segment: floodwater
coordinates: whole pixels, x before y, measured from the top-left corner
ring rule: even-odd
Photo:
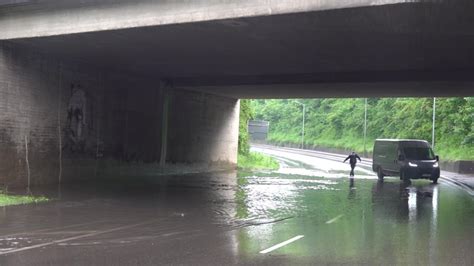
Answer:
[[[279,172],[225,172],[209,174],[162,177],[157,180],[142,178],[70,185],[59,188],[35,188],[32,193],[46,195],[55,200],[36,205],[3,207],[0,211],[0,265],[146,265],[169,264],[217,265],[242,264],[284,265],[307,264],[474,265],[474,198],[460,188],[442,183],[435,185],[423,180],[407,184],[388,177],[383,183],[367,175],[350,179],[344,174],[328,171],[318,176],[300,164],[287,162]],[[297,240],[265,253],[261,252],[296,236]]]

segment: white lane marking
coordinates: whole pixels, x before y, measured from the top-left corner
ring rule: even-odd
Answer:
[[[326,224],[330,224],[336,221],[342,217],[343,217],[343,214],[339,215],[332,219],[327,221]]]
[[[285,241],[271,247],[262,251],[260,251],[261,254],[265,254],[277,249],[284,246],[289,244],[300,239],[304,237],[304,235],[299,235],[297,236]]]
[[[5,235],[0,236],[0,240],[6,238],[16,236],[21,236],[31,234],[41,233],[49,231],[57,230],[62,229],[66,229],[83,226],[88,225],[96,224],[98,223],[105,222],[108,220],[101,220],[97,221],[84,223],[74,224],[65,226],[55,227],[45,228],[27,232],[21,232]]]
[[[83,235],[57,240],[45,243],[34,245],[16,249],[3,252],[0,252],[0,255],[2,255],[19,252],[27,250],[39,248],[56,244],[79,239],[98,235],[113,232],[115,231],[127,229],[151,223],[157,220],[152,220],[154,221],[149,221],[130,225],[119,227],[114,228],[102,231],[98,231],[96,232]]]

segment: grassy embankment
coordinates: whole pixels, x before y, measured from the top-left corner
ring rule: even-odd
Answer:
[[[39,196],[41,197],[29,196],[24,196],[8,195],[3,192],[0,191],[0,207],[12,205],[19,205],[36,203],[45,202],[49,200],[45,197]]]
[[[362,138],[359,138],[346,136],[337,139],[333,139],[329,137],[322,137],[305,143],[306,148],[320,147],[327,148],[334,148],[355,151],[360,154],[363,154],[364,148],[364,142]],[[461,160],[474,160],[474,152],[469,147],[451,146],[447,145],[444,143],[439,143],[435,145],[434,152],[444,160],[452,161]],[[301,136],[296,136],[274,133],[269,136],[270,142],[276,145],[290,144],[297,145],[301,145]],[[373,149],[374,139],[369,139],[366,144],[366,152],[372,153]]]
[[[367,138],[366,151],[372,152],[374,140],[378,138],[403,139],[423,139],[431,142],[433,125],[433,105],[436,104],[435,137],[435,152],[443,161],[474,160],[474,97],[456,97],[454,98],[437,98],[435,103],[433,98],[369,98],[365,100],[361,98],[349,99],[301,99],[297,101],[289,99],[277,100],[253,100],[251,106],[255,113],[255,119],[269,121],[270,125],[269,140],[275,144],[288,144],[299,145],[301,141],[302,121],[302,113],[301,103],[305,104],[305,147],[335,148],[355,151],[362,154],[364,150],[364,136],[365,120],[367,124]]]
[[[280,167],[277,161],[271,157],[259,153],[253,152],[251,152],[246,155],[240,154],[238,156],[238,168],[240,169],[255,170],[276,170]]]
[[[250,152],[249,136],[248,129],[248,121],[253,117],[253,111],[251,107],[251,100],[241,100],[240,103],[239,131],[238,146],[238,168],[248,170],[275,170],[279,168],[278,162],[274,159],[268,156],[258,153]]]

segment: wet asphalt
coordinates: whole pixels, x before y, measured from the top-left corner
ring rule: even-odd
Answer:
[[[0,265],[157,265],[161,264],[186,265],[323,265],[327,264],[402,265],[474,265],[474,197],[459,187],[443,183],[435,185],[423,179],[406,185],[396,178],[387,178],[382,183],[369,171],[359,168],[354,179],[347,178],[349,165],[304,155],[276,154],[283,168],[273,172],[253,172],[239,171],[151,178],[120,179],[33,189],[33,194],[51,197],[50,202],[33,205],[1,207],[0,212]]]

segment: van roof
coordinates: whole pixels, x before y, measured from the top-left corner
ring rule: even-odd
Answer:
[[[427,142],[429,141],[417,139],[377,139],[374,141],[379,141],[396,142]]]

